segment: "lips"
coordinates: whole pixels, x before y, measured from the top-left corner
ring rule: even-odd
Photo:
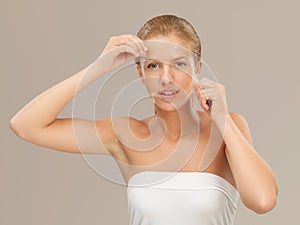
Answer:
[[[179,90],[169,89],[165,89],[163,90],[158,92],[159,95],[164,98],[174,98],[177,94],[178,92],[179,94]]]

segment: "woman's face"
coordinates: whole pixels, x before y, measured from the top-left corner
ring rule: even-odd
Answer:
[[[145,41],[145,45],[149,48],[146,56],[142,61],[138,68],[139,73],[144,82],[149,93],[154,99],[156,106],[166,111],[173,111],[183,106],[190,97],[193,90],[193,86],[192,84],[195,74],[195,70],[199,75],[201,67],[201,63],[195,62],[195,56],[189,47],[186,41],[179,38],[173,34],[166,36],[156,36]]]

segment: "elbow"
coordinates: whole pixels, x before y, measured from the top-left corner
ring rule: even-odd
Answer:
[[[271,190],[271,188],[265,190],[264,192],[260,193],[252,193],[251,195],[243,196],[242,194],[241,199],[242,201],[247,208],[258,214],[263,214],[267,213],[276,207],[277,203],[277,199],[278,191],[277,186],[276,189]]]
[[[10,120],[9,125],[10,127],[13,132],[18,136],[23,139],[26,139],[26,133],[24,128],[23,130],[21,123],[14,117]]]
[[[274,186],[274,188],[270,188],[268,192],[269,193],[264,193],[259,199],[258,204],[257,202],[257,207],[255,207],[254,211],[258,214],[263,214],[267,213],[276,207],[277,203],[278,190],[278,186],[277,181]]]
[[[13,132],[16,133],[18,136],[18,130],[19,132],[18,125],[18,124],[15,118],[14,117],[10,120],[9,125],[11,129],[11,130],[15,131]]]
[[[274,209],[277,203],[277,199],[275,195],[274,196],[270,196],[265,198],[262,198],[259,203],[256,204],[256,207],[252,208],[254,209],[252,210],[258,214],[263,214],[267,213],[273,209]]]

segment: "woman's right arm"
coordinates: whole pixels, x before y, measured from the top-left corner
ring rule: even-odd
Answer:
[[[96,153],[100,154],[107,153],[107,149],[117,141],[112,128],[110,118],[97,121],[90,121],[85,119],[63,118],[56,118],[64,107],[77,93],[103,74],[121,65],[130,59],[139,56],[143,53],[143,46],[141,40],[132,35],[121,35],[123,36],[114,37],[110,39],[106,47],[100,57],[92,64],[72,76],[52,87],[36,97],[17,113],[10,121],[10,126],[15,133],[23,139],[34,144],[61,151],[76,153]],[[97,131],[101,131],[100,142],[95,134]],[[74,133],[74,123],[78,131]]]

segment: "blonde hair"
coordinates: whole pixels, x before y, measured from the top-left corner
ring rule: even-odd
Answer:
[[[158,35],[166,36],[170,34],[173,34],[182,39],[187,41],[192,51],[200,58],[201,56],[201,44],[200,39],[197,33],[192,25],[186,20],[177,16],[173,15],[161,15],[153,18],[147,21],[140,29],[137,34],[140,39],[145,40],[150,39]]]

